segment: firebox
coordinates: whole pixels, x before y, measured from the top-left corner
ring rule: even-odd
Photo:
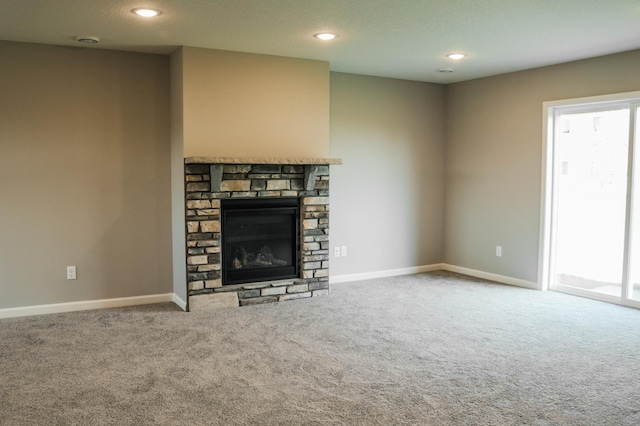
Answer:
[[[221,201],[222,285],[226,285],[295,278],[299,278],[300,250],[300,210],[298,198],[279,197],[275,198],[227,199]]]

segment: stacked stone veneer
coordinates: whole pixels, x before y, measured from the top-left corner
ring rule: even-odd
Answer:
[[[185,165],[186,207],[187,279],[190,312],[220,307],[241,306],[289,300],[329,294],[329,165],[247,164],[187,164]],[[301,276],[293,279],[230,285],[222,285],[222,259],[220,209],[220,200],[228,198],[270,198],[275,197],[300,197]]]

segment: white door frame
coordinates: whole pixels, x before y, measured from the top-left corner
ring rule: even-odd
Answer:
[[[538,273],[537,288],[543,291],[549,290],[553,260],[551,254],[554,233],[552,227],[554,223],[554,170],[555,126],[554,126],[556,110],[560,107],[577,106],[576,110],[582,105],[594,106],[600,104],[604,107],[609,105],[614,106],[622,102],[627,102],[632,109],[640,104],[640,91],[614,94],[543,102],[542,121],[543,130],[541,172],[541,192]],[[628,298],[630,291],[625,291],[624,282],[621,300],[584,292],[577,291],[573,294],[634,307],[640,309],[640,302]],[[631,186],[634,181],[633,168],[629,167],[630,174],[627,201],[627,223],[626,234],[628,235],[633,224],[630,219],[630,209],[632,204]],[[631,254],[628,250],[625,256],[624,269],[625,279],[629,273],[628,268]],[[640,158],[640,153],[636,153],[633,149],[634,144],[630,143],[630,164],[635,156]],[[630,142],[634,139],[635,130],[632,119],[630,133]]]

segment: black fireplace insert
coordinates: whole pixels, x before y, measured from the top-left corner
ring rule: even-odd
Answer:
[[[300,215],[298,198],[278,197],[279,198],[227,199],[221,201],[222,274],[222,284],[226,285],[294,278],[299,278],[300,250]]]

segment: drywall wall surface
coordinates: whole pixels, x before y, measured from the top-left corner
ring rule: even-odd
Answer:
[[[444,183],[444,87],[440,85],[384,78],[338,73],[331,73],[331,157],[343,158],[343,165],[331,167],[330,195],[331,199],[331,276],[375,272],[433,264],[442,262]],[[347,245],[347,257],[333,258],[333,247]]]
[[[242,157],[328,157],[329,148],[329,62],[187,47],[183,47],[184,157],[199,156]]]
[[[186,303],[187,299],[186,266],[186,252],[185,243],[186,239],[185,222],[185,213],[184,152],[184,142],[183,137],[184,133],[183,122],[184,116],[183,93],[183,48],[179,48],[171,55],[170,60],[171,138],[171,214],[172,226],[171,230],[172,242],[173,282],[173,293]]]
[[[169,58],[165,56],[9,42],[0,42],[0,218],[0,308],[6,308],[166,293],[172,292],[169,109]],[[77,280],[66,280],[66,266],[77,266]]]
[[[535,282],[537,277],[540,217],[543,102],[548,101],[640,90],[640,51],[624,53],[448,85],[446,89],[446,120],[447,146],[446,155],[445,254],[444,259],[446,263],[482,271]],[[496,244],[503,247],[503,257],[496,257]]]

